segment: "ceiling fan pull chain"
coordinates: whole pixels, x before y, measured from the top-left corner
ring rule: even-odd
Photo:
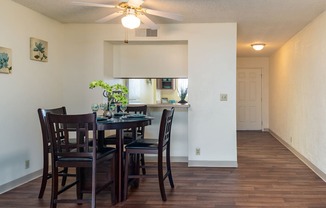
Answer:
[[[124,43],[128,44],[129,40],[128,42],[128,29],[126,27],[125,32],[125,38]]]

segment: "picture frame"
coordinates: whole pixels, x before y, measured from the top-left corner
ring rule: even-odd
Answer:
[[[0,73],[3,73],[8,74],[12,73],[12,50],[10,48],[0,47]]]
[[[48,60],[48,42],[43,40],[31,37],[30,40],[30,59],[33,60],[43,62],[47,62]]]
[[[168,98],[161,98],[161,102],[162,104],[166,104],[169,103]]]

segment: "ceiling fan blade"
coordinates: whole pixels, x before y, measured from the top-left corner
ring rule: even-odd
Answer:
[[[141,21],[141,22],[147,26],[151,29],[154,30],[159,28],[159,26],[157,25],[145,15],[143,14],[141,14],[137,16]]]
[[[122,12],[116,12],[114,13],[109,15],[103,18],[96,21],[96,22],[101,23],[103,23],[111,20],[123,14]]]
[[[143,8],[143,12],[153,15],[162,17],[171,19],[179,21],[182,21],[183,17],[181,15],[172,13],[164,12],[156,10],[148,9]]]
[[[144,0],[129,0],[128,3],[128,5],[135,7],[138,7],[143,4]]]
[[[97,7],[113,8],[115,8],[117,7],[113,5],[101,4],[97,3],[83,2],[74,1],[73,3],[72,1],[72,4],[84,6]]]

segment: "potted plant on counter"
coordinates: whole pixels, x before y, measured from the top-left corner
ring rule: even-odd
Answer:
[[[179,98],[180,96],[180,101],[178,103],[182,104],[186,104],[187,102],[185,99],[187,95],[187,92],[188,88],[181,88],[179,92],[178,90]]]

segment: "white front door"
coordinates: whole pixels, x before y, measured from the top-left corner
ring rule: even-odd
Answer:
[[[239,68],[237,70],[237,130],[262,130],[262,106],[262,76],[261,69]]]

